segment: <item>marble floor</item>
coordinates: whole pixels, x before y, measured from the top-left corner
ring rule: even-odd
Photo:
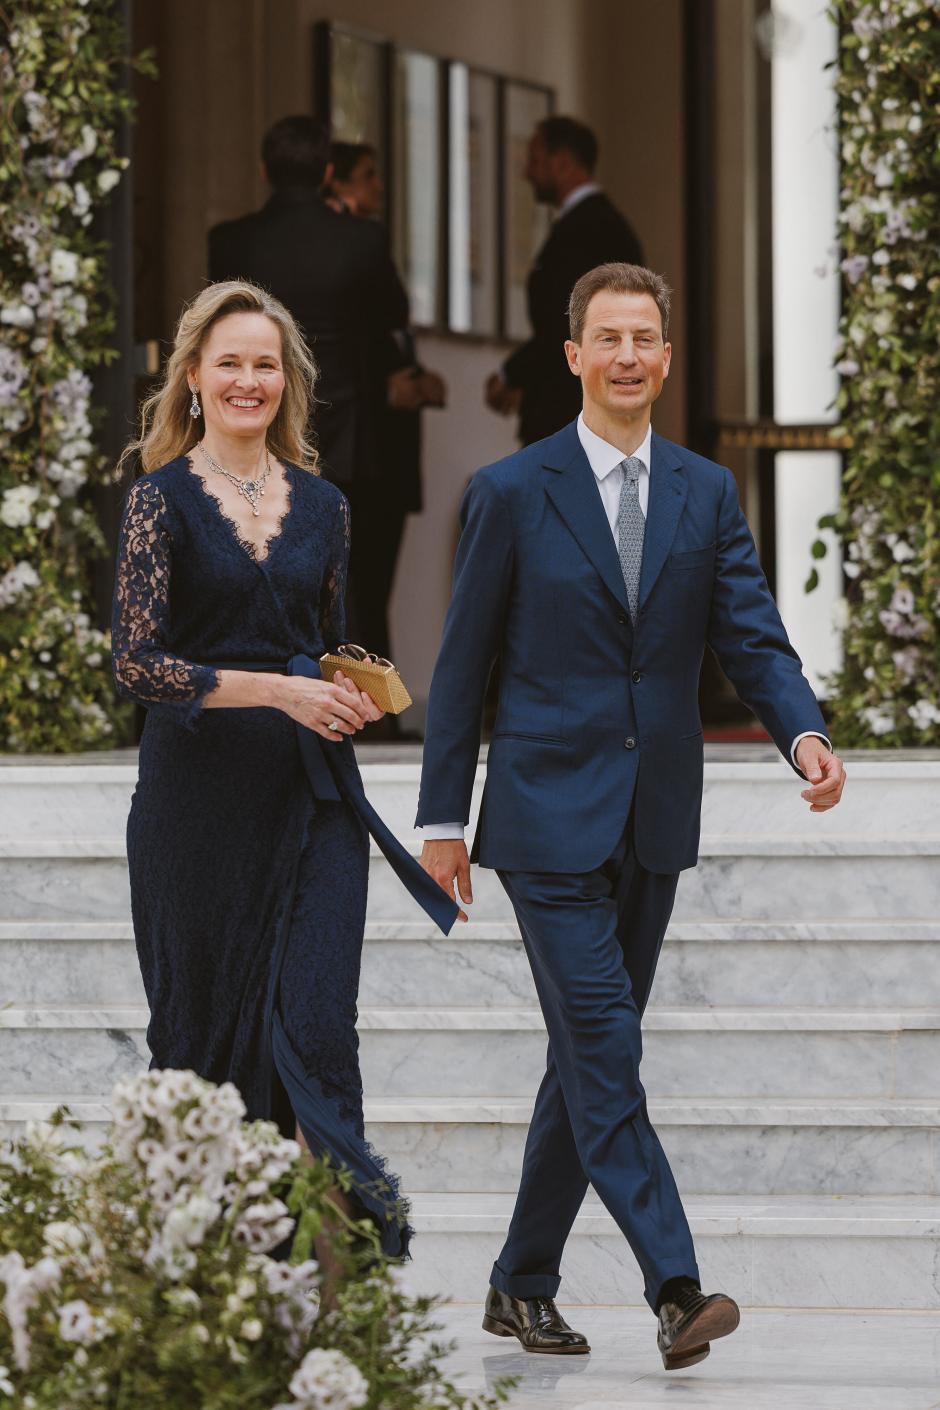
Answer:
[[[940,1313],[848,1312],[744,1309],[740,1329],[729,1339],[716,1343],[709,1359],[684,1373],[664,1373],[655,1345],[655,1323],[645,1310],[605,1307],[564,1309],[569,1322],[590,1336],[591,1356],[561,1358],[525,1354],[481,1331],[479,1307],[453,1304],[439,1315],[446,1337],[458,1343],[448,1362],[449,1375],[466,1395],[485,1393],[503,1376],[519,1378],[507,1401],[509,1410],[709,1410],[940,1410]]]

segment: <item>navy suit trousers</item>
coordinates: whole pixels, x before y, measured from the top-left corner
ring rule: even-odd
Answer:
[[[692,1239],[669,1163],[648,1117],[646,1096],[640,1080],[641,1022],[675,896],[678,875],[647,872],[636,859],[631,821],[613,855],[600,868],[581,874],[498,872],[519,923],[549,1035],[547,1069],[539,1090],[526,1145],[522,1177],[508,1236],[491,1274],[491,1285],[514,1297],[555,1297],[560,1283],[560,1263],[565,1243],[590,1183],[624,1234],[643,1272],[645,1297],[654,1310],[659,1289],[668,1278],[683,1275],[699,1280]]]

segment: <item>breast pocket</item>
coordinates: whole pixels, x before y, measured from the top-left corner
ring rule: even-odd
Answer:
[[[670,569],[677,571],[686,571],[711,566],[714,562],[716,550],[716,543],[705,547],[685,552],[671,554],[669,558]]]

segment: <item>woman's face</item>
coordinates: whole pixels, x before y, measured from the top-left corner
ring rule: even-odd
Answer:
[[[202,349],[199,364],[189,373],[189,386],[198,390],[202,404],[206,430],[227,436],[258,436],[265,432],[278,411],[285,385],[280,331],[272,320],[260,313],[238,312],[223,317],[214,324]]]

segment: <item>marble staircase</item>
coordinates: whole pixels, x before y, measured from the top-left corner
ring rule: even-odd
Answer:
[[[847,798],[831,816],[809,816],[793,773],[771,757],[731,762],[720,749],[707,764],[701,866],[683,876],[646,1023],[644,1074],[651,1110],[685,1196],[706,1279],[749,1303],[770,1306],[940,1308],[940,762],[924,755],[850,759]],[[506,899],[493,875],[477,873],[471,923],[444,940],[374,856],[359,1022],[370,1136],[403,1176],[420,1233],[407,1276],[414,1286],[472,1300],[479,1296],[508,1217],[545,1042],[532,984]],[[135,770],[132,755],[66,762],[0,761],[0,1134],[66,1100],[95,1133],[107,1118],[107,1094],[117,1077],[146,1063],[146,1014],[130,928],[123,831]],[[568,1301],[637,1303],[641,1293],[632,1258],[602,1206],[589,1196],[569,1244],[564,1289]],[[379,811],[410,845],[418,766],[413,757],[362,751],[367,788]]]

